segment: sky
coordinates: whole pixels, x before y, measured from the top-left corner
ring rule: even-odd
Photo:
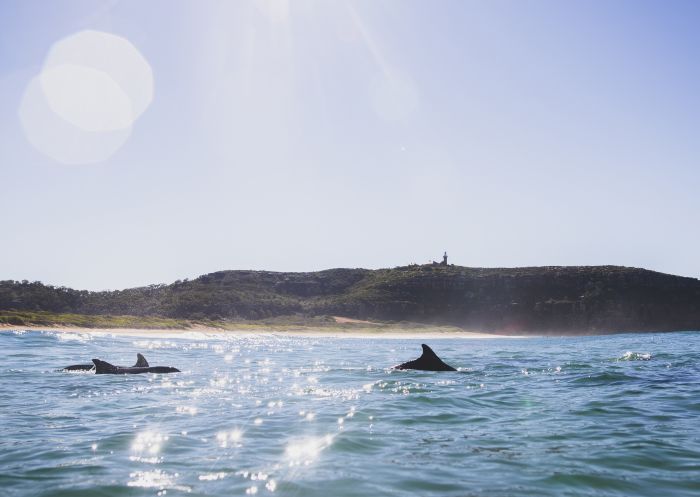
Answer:
[[[692,277],[700,276],[700,135],[700,3],[692,1],[381,1],[306,0],[200,1],[0,0],[0,279],[32,280],[90,290],[114,289],[168,282],[225,269],[312,271],[338,267],[382,268],[439,260],[447,250],[451,264],[475,267],[609,264],[640,267]]]

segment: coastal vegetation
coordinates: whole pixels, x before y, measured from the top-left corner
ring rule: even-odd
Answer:
[[[55,313],[44,311],[10,311],[2,310],[0,314],[0,325],[35,326],[54,326],[84,328],[128,328],[151,329],[187,329],[193,327],[195,323],[185,320],[181,320],[148,316],[128,316],[94,315],[63,313]]]
[[[318,331],[338,333],[349,331],[367,333],[428,332],[432,333],[459,332],[459,328],[448,326],[436,326],[427,324],[402,322],[395,323],[387,322],[370,322],[327,316],[312,317],[296,315],[275,317],[258,320],[194,320],[122,315],[95,315],[56,313],[41,311],[0,311],[0,327],[31,327],[103,329],[178,330],[208,330],[254,332],[263,332]]]
[[[626,331],[666,331],[700,329],[700,280],[641,269],[613,266],[502,268],[472,268],[449,265],[427,264],[375,270],[359,269],[333,269],[319,272],[291,273],[260,271],[222,271],[203,275],[195,279],[114,291],[85,291],[25,281],[0,281],[0,321],[8,324],[47,323],[59,316],[63,324],[90,327],[188,328],[197,325],[226,328],[250,325],[334,326],[339,324],[330,316],[340,316],[383,323],[416,323],[420,325],[453,326],[468,330],[509,334],[548,333],[604,333]]]

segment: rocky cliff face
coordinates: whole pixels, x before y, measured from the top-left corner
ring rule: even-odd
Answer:
[[[434,265],[422,265],[379,270],[338,269],[309,273],[283,273],[260,271],[223,271],[202,276],[194,280],[111,292],[89,292],[49,287],[38,283],[0,282],[0,309],[37,310],[91,314],[122,314],[199,319],[257,319],[291,314],[318,315],[340,315],[354,318],[456,325],[466,329],[515,334],[540,333],[602,333],[628,331],[700,330],[700,280],[639,269],[612,266],[580,267],[476,268]]]

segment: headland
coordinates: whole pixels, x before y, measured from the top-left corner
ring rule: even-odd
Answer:
[[[700,280],[643,269],[615,266],[561,266],[506,268],[475,268],[450,265],[444,260],[440,263],[372,270],[344,268],[302,273],[259,271],[219,271],[188,280],[121,290],[93,292],[24,281],[0,281],[0,323],[8,326],[95,329],[184,330],[202,328],[221,331],[258,332],[265,330],[284,332],[319,330],[334,334],[361,330],[365,333],[443,331],[506,335],[572,335],[696,330],[700,329]]]

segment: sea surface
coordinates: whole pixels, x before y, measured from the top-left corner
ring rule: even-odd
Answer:
[[[286,496],[700,496],[700,332],[570,338],[487,339],[432,339],[428,344],[459,372],[394,371],[389,366],[420,356],[420,339],[301,338],[276,335],[212,337],[197,333],[164,338],[42,332],[0,331],[0,488],[3,496],[227,496],[231,495]],[[60,367],[100,358],[116,364],[133,365],[140,351],[152,365],[178,366],[183,373],[114,376],[61,372]]]

